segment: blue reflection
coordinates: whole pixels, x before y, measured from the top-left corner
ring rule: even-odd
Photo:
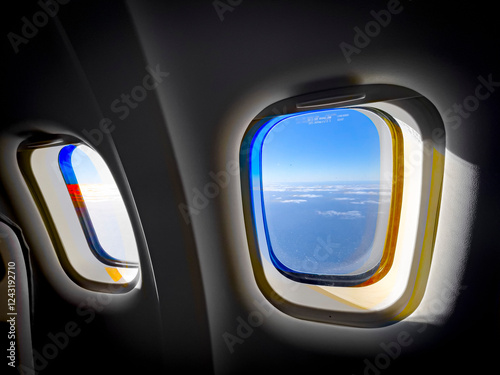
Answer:
[[[112,249],[104,250],[89,212],[89,205],[93,204],[95,207],[96,202],[86,202],[85,197],[82,193],[82,186],[87,185],[95,185],[94,189],[98,192],[105,192],[105,187],[99,184],[101,180],[100,176],[95,166],[90,158],[82,151],[74,145],[67,145],[60,150],[59,155],[59,163],[60,169],[83,231],[90,249],[97,259],[106,265],[115,266],[135,265],[136,263],[125,260],[126,256],[122,249],[118,240],[113,241],[116,249]],[[120,229],[116,222],[115,213],[112,208],[100,212],[94,211],[94,218],[106,222],[107,226],[107,231],[116,236],[120,237]],[[110,252],[122,255],[122,260],[109,254]],[[106,195],[102,199],[107,200]]]

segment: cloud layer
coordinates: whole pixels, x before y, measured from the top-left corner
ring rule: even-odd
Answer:
[[[352,184],[297,185],[279,184],[269,185],[263,187],[263,191],[269,194],[266,199],[277,202],[298,204],[308,202],[309,199],[320,198],[324,198],[339,201],[343,201],[355,205],[359,205],[384,204],[390,201],[391,192],[391,188],[377,184],[359,184],[356,183]],[[318,211],[318,213],[327,216],[335,216],[343,218],[350,218],[363,217],[359,211],[339,211],[332,210],[328,211]],[[284,196],[277,197],[278,194],[272,194],[272,192],[282,192]]]
[[[349,219],[361,218],[364,217],[361,213],[360,211],[350,210],[352,211],[342,211],[328,210],[326,211],[316,211],[318,215],[329,216],[334,216]]]
[[[285,203],[303,203],[308,201],[304,199],[294,199],[292,200],[281,200],[278,202]]]

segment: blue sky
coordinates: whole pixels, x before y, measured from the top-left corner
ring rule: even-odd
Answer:
[[[79,184],[97,184],[102,183],[101,177],[96,167],[91,159],[88,154],[90,152],[96,153],[88,148],[86,148],[85,150],[80,147],[76,147],[72,154],[71,159],[72,165]]]
[[[294,182],[358,181],[379,181],[380,167],[380,151],[378,131],[372,121],[366,115],[351,109],[339,109],[337,110],[317,111],[286,118],[273,128],[264,139],[262,153],[262,174],[264,185],[279,183]]]

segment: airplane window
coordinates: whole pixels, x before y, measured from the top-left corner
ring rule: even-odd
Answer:
[[[38,143],[28,142],[20,150],[20,161],[24,175],[37,202],[48,232],[52,240],[60,263],[68,276],[79,285],[89,289],[108,292],[122,292],[136,286],[140,272],[138,249],[133,226],[126,205],[115,180],[106,162],[96,151],[75,139],[67,140],[62,138]],[[121,286],[126,289],[109,289],[109,285]]]
[[[353,286],[368,282],[376,274],[378,279],[390,269],[395,248],[393,239],[397,234],[401,189],[401,181],[392,173],[401,167],[398,125],[368,111],[359,109],[331,109],[290,114],[276,117],[264,124],[254,135],[250,152],[254,214],[263,223],[261,236],[266,238],[267,248],[262,254],[265,259],[269,259],[279,272],[293,280],[311,284],[338,286]]]
[[[124,203],[114,179],[104,161],[95,151],[84,145],[66,145],[59,153],[59,165],[69,193],[91,250],[100,261],[109,265],[136,265],[138,261],[136,249],[130,245],[134,243],[133,232]]]
[[[362,87],[339,89],[288,98],[270,105],[255,116],[246,129],[240,145],[241,190],[245,229],[253,275],[260,290],[275,307],[292,316],[338,324],[373,327],[401,320],[413,312],[421,301],[429,275],[437,229],[445,159],[443,138],[433,139],[435,133],[444,133],[443,122],[432,103],[417,93],[405,88],[383,85],[367,85]]]

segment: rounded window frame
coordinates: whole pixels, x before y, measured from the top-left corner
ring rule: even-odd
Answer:
[[[55,151],[54,157],[49,165],[44,166],[44,171],[36,172],[33,163],[33,155],[37,150],[63,147],[69,145],[85,145],[102,157],[91,145],[72,135],[64,134],[46,134],[40,133],[24,139],[17,148],[17,159],[22,175],[37,206],[45,227],[50,238],[58,260],[65,274],[77,285],[91,291],[118,294],[126,293],[140,286],[142,274],[140,262],[136,264],[122,263],[118,264],[114,263],[104,262],[94,253],[79,219],[59,165],[59,151]],[[47,196],[46,192],[55,188],[65,193]],[[137,252],[140,252],[133,222],[132,225],[136,243]],[[70,230],[61,230],[68,222]],[[130,220],[132,217],[125,202]],[[42,179],[36,175],[40,173],[44,175]],[[44,164],[42,160],[34,161]]]
[[[240,172],[243,215],[252,270],[257,285],[268,301],[281,311],[298,318],[342,325],[365,327],[378,327],[399,321],[410,315],[418,306],[422,298],[427,284],[439,217],[441,189],[444,174],[445,132],[442,118],[433,104],[417,92],[400,86],[377,84],[341,88],[297,96],[274,103],[265,108],[251,121],[243,135],[239,150]],[[399,177],[412,183],[404,183],[401,217],[403,234],[400,227],[396,245],[395,257],[396,267],[390,268],[387,275],[380,274],[369,283],[346,287],[336,287],[308,284],[291,280],[263,262],[260,252],[256,218],[253,212],[249,160],[252,144],[251,139],[257,128],[273,117],[316,109],[330,109],[335,108],[361,108],[384,114],[401,127],[404,137],[404,173]],[[410,146],[406,153],[406,146],[409,141]],[[414,152],[418,158],[410,158]],[[419,160],[413,165],[413,159]]]

